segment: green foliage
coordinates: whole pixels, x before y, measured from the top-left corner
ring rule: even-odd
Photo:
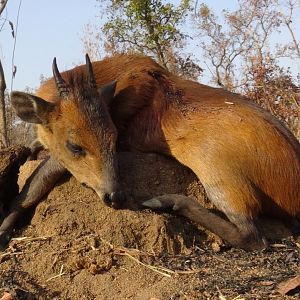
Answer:
[[[154,56],[160,64],[169,69],[172,68],[172,62],[181,60],[185,60],[176,51],[183,48],[185,40],[189,37],[182,33],[181,26],[186,19],[190,11],[191,0],[183,0],[176,6],[168,2],[157,0],[126,0],[128,1],[117,0],[107,1],[99,0],[107,4],[107,20],[102,29],[106,39],[106,48],[108,52],[125,52],[136,51],[148,55]],[[199,74],[201,73],[199,66],[193,63]]]

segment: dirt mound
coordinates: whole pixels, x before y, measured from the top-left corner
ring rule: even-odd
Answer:
[[[168,299],[220,299],[221,294],[231,299],[238,296],[247,299],[265,299],[269,297],[285,299],[276,292],[276,284],[299,273],[299,248],[293,238],[289,238],[262,252],[249,253],[239,250],[223,247],[220,239],[183,219],[166,213],[159,214],[146,210],[140,210],[140,203],[152,197],[165,193],[180,193],[192,196],[207,207],[211,206],[207,201],[202,187],[191,172],[174,161],[155,154],[120,153],[119,157],[122,183],[128,198],[123,210],[115,210],[102,203],[93,191],[82,187],[73,177],[65,176],[37,207],[29,225],[15,234],[23,239],[15,238],[5,252],[0,253],[0,288],[8,289],[15,299],[138,299],[145,300],[154,297],[161,300]],[[22,168],[23,180],[38,162],[29,162]],[[296,294],[286,299],[298,299],[299,295],[296,290]]]
[[[0,151],[0,223],[3,217],[6,204],[14,197],[18,194],[19,189],[17,184],[17,180],[20,166],[25,162],[29,154],[29,149],[21,146],[15,146]]]
[[[83,188],[75,179],[68,176],[62,179],[44,201],[38,206],[30,225],[35,227],[41,236],[49,236],[66,235],[75,239],[79,236],[84,236],[92,233],[100,236],[108,242],[117,245],[139,249],[143,251],[150,251],[160,254],[166,251],[170,253],[179,253],[190,248],[195,241],[195,235],[198,243],[202,239],[196,227],[183,220],[172,216],[168,217],[153,213],[149,210],[137,211],[141,209],[141,203],[155,196],[167,193],[176,193],[190,195],[196,197],[199,201],[204,202],[204,190],[191,171],[181,166],[177,162],[155,154],[135,154],[126,152],[119,154],[120,174],[121,183],[128,199],[123,206],[127,209],[115,210],[105,205],[91,189]],[[25,180],[39,162],[32,161],[21,168],[21,176],[18,184],[23,185]]]

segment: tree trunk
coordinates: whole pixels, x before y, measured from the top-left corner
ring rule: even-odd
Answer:
[[[8,1],[9,0],[1,0],[0,5],[0,17],[2,13]]]
[[[1,59],[0,62],[0,149],[8,146],[7,129],[6,119],[5,98],[6,83],[5,82],[4,72],[2,66]],[[4,10],[8,1],[9,0],[1,0],[0,5],[0,17]]]
[[[5,81],[4,72],[2,66],[1,59],[0,62],[0,148],[4,148],[8,146],[7,129],[6,118],[5,99],[5,93],[6,85]]]

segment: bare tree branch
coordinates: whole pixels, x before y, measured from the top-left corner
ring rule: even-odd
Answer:
[[[291,35],[295,50],[298,56],[299,59],[300,57],[300,52],[299,43],[298,43],[295,35],[293,30],[291,26],[293,14],[294,7],[295,3],[291,1],[290,0],[288,4],[289,6],[289,16],[286,18],[285,18],[284,22],[287,27],[290,34]]]
[[[0,3],[0,17],[2,13],[5,8],[8,1],[9,0],[1,0]]]
[[[7,132],[5,108],[5,92],[6,86],[3,68],[2,66],[1,59],[0,62],[0,148],[3,148],[8,146]]]

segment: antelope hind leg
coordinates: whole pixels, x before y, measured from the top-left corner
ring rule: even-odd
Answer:
[[[154,209],[159,210],[171,209],[177,213],[206,228],[219,236],[233,246],[247,250],[260,250],[266,247],[266,243],[253,221],[240,217],[241,223],[236,225],[218,216],[202,206],[195,200],[186,196],[175,194],[168,194],[156,197],[155,197],[143,203],[144,206]]]

